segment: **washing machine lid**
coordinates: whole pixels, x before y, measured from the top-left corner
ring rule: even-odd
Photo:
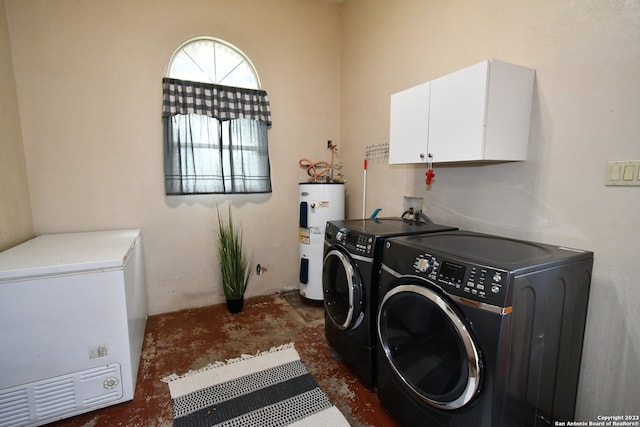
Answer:
[[[455,227],[404,219],[397,217],[384,218],[352,219],[336,221],[331,221],[331,223],[340,228],[345,228],[355,233],[371,235],[378,237],[387,237],[416,234],[438,232],[458,229]]]
[[[403,240],[411,246],[421,248],[426,252],[434,251],[460,259],[476,263],[482,263],[486,265],[511,271],[521,271],[529,269],[537,269],[543,266],[547,267],[572,261],[593,257],[593,252],[578,249],[514,239],[462,230],[449,232],[396,238],[398,241]]]

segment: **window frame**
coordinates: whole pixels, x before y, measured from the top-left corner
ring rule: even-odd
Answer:
[[[255,194],[272,192],[267,130],[271,124],[267,93],[262,90],[258,73],[254,65],[244,52],[229,42],[215,37],[199,36],[183,42],[172,54],[163,83],[171,81],[188,92],[175,93],[176,99],[181,103],[174,106],[171,93],[163,95],[165,103],[163,107],[165,164],[165,189],[167,195],[214,194]],[[190,52],[185,51],[191,44],[202,41],[211,42],[211,53],[215,56],[198,61],[202,56],[191,57],[193,53],[207,52],[207,45]],[[173,131],[175,123],[172,115],[184,116],[188,123],[195,119],[188,129]],[[223,53],[222,58],[232,59],[227,66],[221,65],[222,76],[218,76],[216,52]],[[205,131],[209,138],[183,140],[179,135],[190,135],[194,131]],[[182,67],[176,66],[176,60],[184,52],[193,62]],[[254,102],[259,99],[259,117],[255,116],[256,110],[244,110],[249,102]],[[232,51],[231,55],[222,50],[218,51],[218,46]],[[247,128],[244,120],[255,122]],[[211,127],[212,121],[217,123],[216,132]],[[170,102],[171,110],[165,110],[166,102]],[[248,154],[250,159],[248,165],[243,153]],[[234,139],[230,139],[232,126],[234,130]],[[183,105],[185,94],[189,102]],[[232,75],[238,70],[245,73]],[[235,85],[224,84],[225,80]],[[254,118],[245,119],[247,114]],[[238,112],[233,108],[241,108]]]
[[[238,54],[248,66],[252,73],[256,83],[256,86],[236,86],[252,89],[261,89],[262,86],[260,80],[257,70],[250,58],[239,48],[231,43],[219,38],[210,36],[196,36],[184,42],[175,49],[170,59],[167,70],[165,74],[167,77],[172,78],[181,79],[181,77],[172,75],[171,72],[176,57],[190,44],[201,41],[211,41],[215,44],[219,44],[228,48]],[[213,79],[217,81],[209,80],[211,81],[193,80],[199,82],[216,84],[221,85],[225,85],[220,81]],[[236,69],[240,64],[233,68]]]

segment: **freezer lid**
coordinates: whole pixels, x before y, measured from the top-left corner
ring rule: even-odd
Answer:
[[[44,234],[0,253],[0,282],[61,274],[68,274],[92,271],[123,268],[127,258],[139,238],[140,230],[132,229],[122,230],[51,234]]]

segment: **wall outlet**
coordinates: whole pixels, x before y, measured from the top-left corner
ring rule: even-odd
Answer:
[[[632,161],[608,161],[607,164],[605,183],[608,186],[640,186],[640,160],[634,160]]]

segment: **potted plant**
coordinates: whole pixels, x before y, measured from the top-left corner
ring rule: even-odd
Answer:
[[[252,261],[246,257],[243,247],[243,234],[241,228],[234,227],[231,211],[231,207],[229,206],[227,223],[223,221],[218,210],[218,221],[219,225],[218,240],[218,250],[222,279],[222,285],[228,308],[231,313],[237,313],[241,311],[243,306],[245,291],[252,273]]]

